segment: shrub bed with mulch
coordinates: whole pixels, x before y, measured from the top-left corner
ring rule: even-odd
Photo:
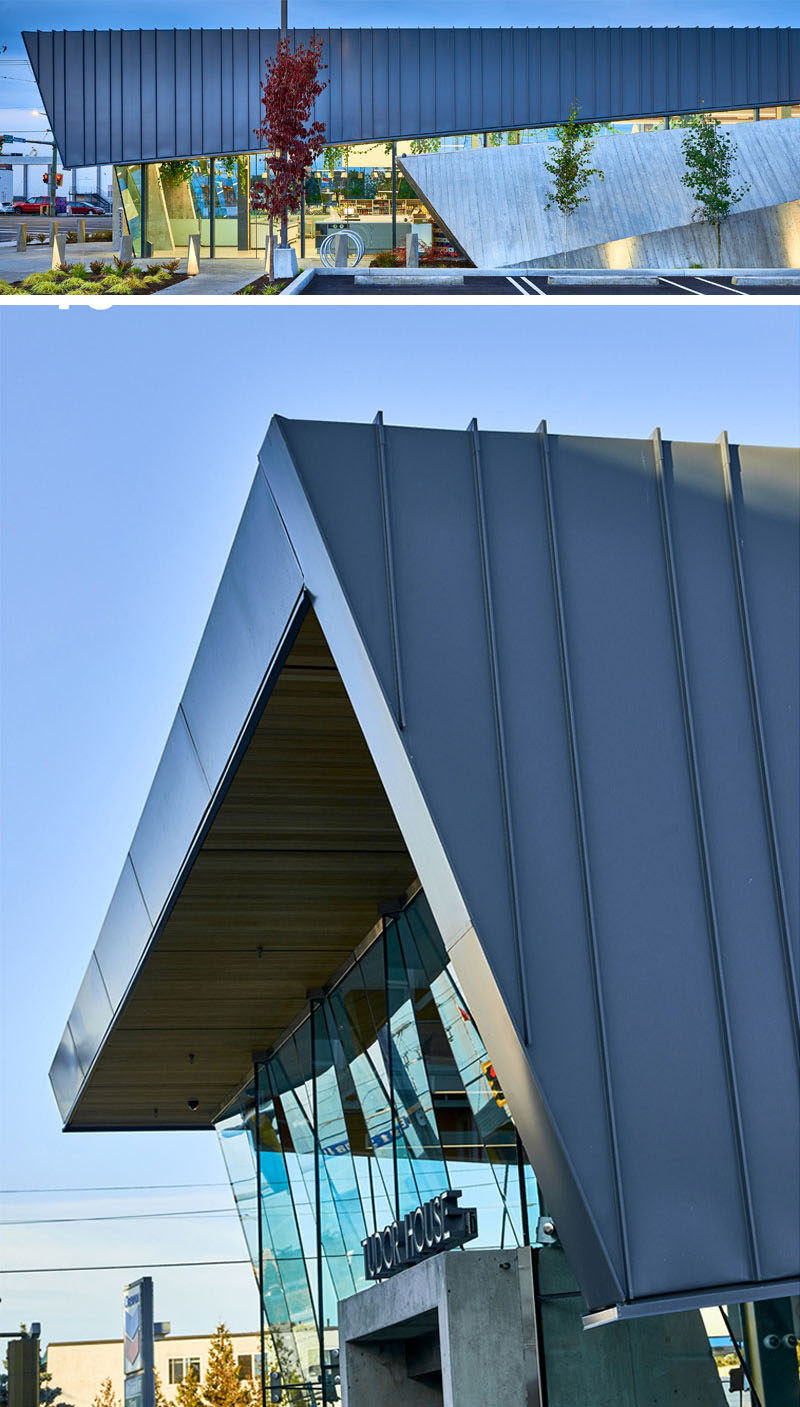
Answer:
[[[419,250],[419,268],[469,268],[474,267],[471,261],[460,255],[455,251],[451,253],[445,250],[432,248]],[[380,251],[371,260],[370,267],[391,268],[406,267],[406,248],[404,244],[390,249]]]
[[[283,279],[270,281],[269,276],[265,274],[238,291],[238,296],[247,295],[256,295],[273,296],[281,293],[293,280]]]
[[[148,295],[167,288],[186,279],[187,274],[178,272],[180,261],[174,260],[148,265],[144,270],[116,257],[111,263],[105,260],[92,260],[87,267],[83,262],[65,263],[55,270],[37,272],[14,284],[0,280],[0,295],[67,296],[111,296]]]

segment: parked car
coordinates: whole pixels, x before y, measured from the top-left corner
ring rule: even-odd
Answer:
[[[13,213],[18,214],[37,215],[48,215],[50,207],[49,196],[45,195],[25,198],[21,197],[15,198],[13,202]],[[67,202],[65,197],[56,196],[56,215],[65,215],[67,208]]]
[[[107,212],[98,205],[85,200],[78,200],[67,203],[67,214],[75,216],[84,217],[88,216],[101,217],[106,216]]]

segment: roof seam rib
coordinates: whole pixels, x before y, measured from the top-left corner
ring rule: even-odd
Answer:
[[[611,1078],[608,1034],[606,1028],[590,861],[580,767],[559,549],[553,499],[549,432],[543,419],[536,430],[545,502],[545,510],[561,670],[562,685],[576,827],[579,846],[580,864],[592,984],[593,999],[613,1168],[613,1177],[617,1215],[626,1281],[626,1297],[634,1293],[624,1196],[622,1186],[618,1131]]]
[[[762,1278],[750,1174],[746,1151],[738,1076],[734,1057],[730,1014],[712,869],[710,856],[695,728],[689,685],[680,596],[674,551],[668,486],[672,483],[671,463],[665,454],[660,429],[655,429],[652,438],[668,593],[679,688],[707,921],[707,925],[731,1116],[734,1124],[739,1180],[754,1279]]]
[[[785,973],[794,1023],[795,1044],[800,1060],[800,1000],[791,941],[787,901],[783,876],[761,705],[756,662],[748,603],[742,547],[744,540],[743,527],[739,520],[737,501],[741,496],[741,474],[736,450],[735,468],[727,434],[724,430],[719,438],[724,480],[730,541],[733,560],[737,599],[748,682],[749,700],[759,768],[759,774],[768,838]]]

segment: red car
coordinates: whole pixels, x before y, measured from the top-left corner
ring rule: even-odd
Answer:
[[[15,198],[12,203],[12,210],[14,214],[42,215],[49,215],[50,204],[48,196],[37,196],[26,198]],[[62,215],[66,213],[67,205],[66,198],[56,196],[56,215]]]
[[[91,216],[99,217],[103,216],[107,213],[98,206],[85,201],[78,200],[67,204],[67,214],[80,217]]]

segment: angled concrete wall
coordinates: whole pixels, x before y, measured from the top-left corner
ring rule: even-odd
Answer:
[[[681,128],[642,134],[600,134],[591,163],[603,171],[605,180],[594,179],[588,189],[589,200],[567,221],[567,265],[582,267],[684,266],[693,262],[717,264],[715,232],[692,221],[697,202],[681,181],[685,168]],[[478,267],[546,266],[563,263],[564,223],[557,209],[544,209],[553,180],[545,166],[554,146],[545,142],[511,147],[469,149],[402,158],[401,165],[422,198],[458,244]],[[735,125],[732,130],[738,149],[735,184],[749,186],[726,233],[724,262],[743,267],[800,264],[800,118]]]

